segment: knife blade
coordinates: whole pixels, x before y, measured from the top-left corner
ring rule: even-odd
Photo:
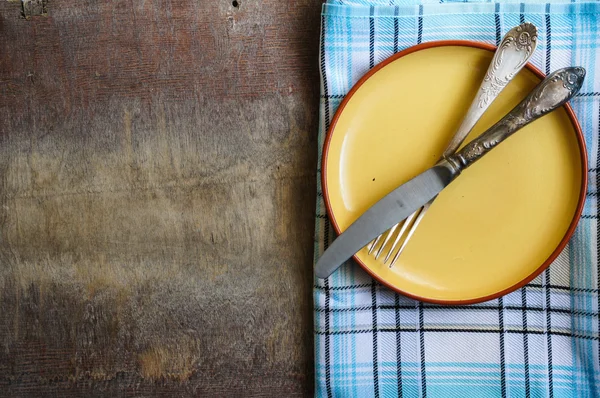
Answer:
[[[573,97],[581,89],[586,71],[580,67],[571,67],[557,70],[549,75],[530,92],[527,97],[498,122],[457,152],[445,158],[429,169],[390,192],[366,211],[340,235],[333,242],[318,260],[315,266],[315,275],[322,279],[326,278],[348,259],[380,234],[402,220],[437,195],[467,168],[504,140],[525,126],[561,106]]]
[[[334,241],[317,262],[315,270],[316,277],[327,278],[340,264],[340,260],[345,261],[356,253],[356,248],[362,248],[376,236],[382,233],[401,220],[405,218],[436,195],[453,180],[453,170],[443,165],[439,165],[429,169],[396,189],[382,199],[369,209],[352,224]]]

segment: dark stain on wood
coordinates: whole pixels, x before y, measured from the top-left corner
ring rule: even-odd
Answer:
[[[58,0],[49,3],[46,18],[22,19],[20,2],[0,2],[0,265],[0,396],[20,397],[41,396],[300,396],[313,394],[312,277],[318,87],[317,52],[321,1],[280,2],[276,1],[210,2],[106,2]]]

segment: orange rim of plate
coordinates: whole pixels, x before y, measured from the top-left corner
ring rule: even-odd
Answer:
[[[385,286],[403,295],[420,301],[438,304],[454,305],[458,304],[465,305],[488,301],[503,296],[528,284],[547,268],[553,262],[566,246],[574,232],[582,213],[586,196],[588,180],[587,175],[587,153],[585,141],[581,128],[571,106],[567,103],[563,106],[570,120],[575,132],[579,148],[581,162],[582,176],[581,187],[577,207],[573,218],[566,233],[560,243],[547,259],[531,274],[520,282],[494,294],[473,299],[463,300],[445,300],[433,299],[412,294],[395,287],[378,276],[365,265],[356,254],[352,257],[369,275]],[[327,212],[335,231],[339,235],[341,231],[333,213],[331,206],[327,184],[327,162],[330,143],[336,124],[345,107],[355,93],[369,78],[391,62],[410,54],[418,51],[436,47],[453,46],[461,46],[477,48],[492,51],[496,50],[496,46],[474,41],[450,40],[446,41],[435,41],[419,44],[399,52],[383,61],[367,72],[352,88],[343,100],[335,113],[327,133],[323,150],[321,179],[323,190],[323,194]],[[545,78],[545,74],[528,62],[525,67],[542,80]]]

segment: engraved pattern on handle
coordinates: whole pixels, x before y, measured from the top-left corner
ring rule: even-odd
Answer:
[[[463,121],[444,152],[443,157],[448,157],[455,153],[481,116],[511,80],[525,65],[535,50],[537,43],[537,29],[532,23],[523,23],[507,32],[495,53],[479,89]]]
[[[519,129],[563,105],[573,97],[581,88],[585,75],[585,70],[580,67],[570,67],[557,70],[551,74],[532,90],[529,95],[503,118],[483,134],[472,141],[454,155],[447,158],[448,162],[456,169],[457,174],[480,158]]]

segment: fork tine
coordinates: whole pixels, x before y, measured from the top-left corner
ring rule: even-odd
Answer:
[[[391,255],[394,251],[396,246],[404,234],[407,228],[411,225],[412,221],[420,212],[422,208],[419,208],[408,217],[404,222],[401,229],[398,234],[384,260],[384,265],[388,261]]]
[[[431,201],[427,203],[427,204],[423,206],[421,211],[419,215],[415,221],[412,225],[398,252],[396,253],[389,266],[390,268],[394,266],[400,255],[404,250],[408,242],[411,238],[422,219],[430,206]],[[393,246],[388,255],[388,256],[393,252],[394,247]]]
[[[372,252],[375,248],[381,239],[383,235],[384,234],[380,234],[374,241],[373,240],[369,248],[368,253],[369,254],[373,253]]]
[[[387,234],[387,235],[384,241],[375,255],[375,259],[378,259],[382,252],[385,247],[393,235],[399,224],[400,223],[398,223],[391,228]]]

